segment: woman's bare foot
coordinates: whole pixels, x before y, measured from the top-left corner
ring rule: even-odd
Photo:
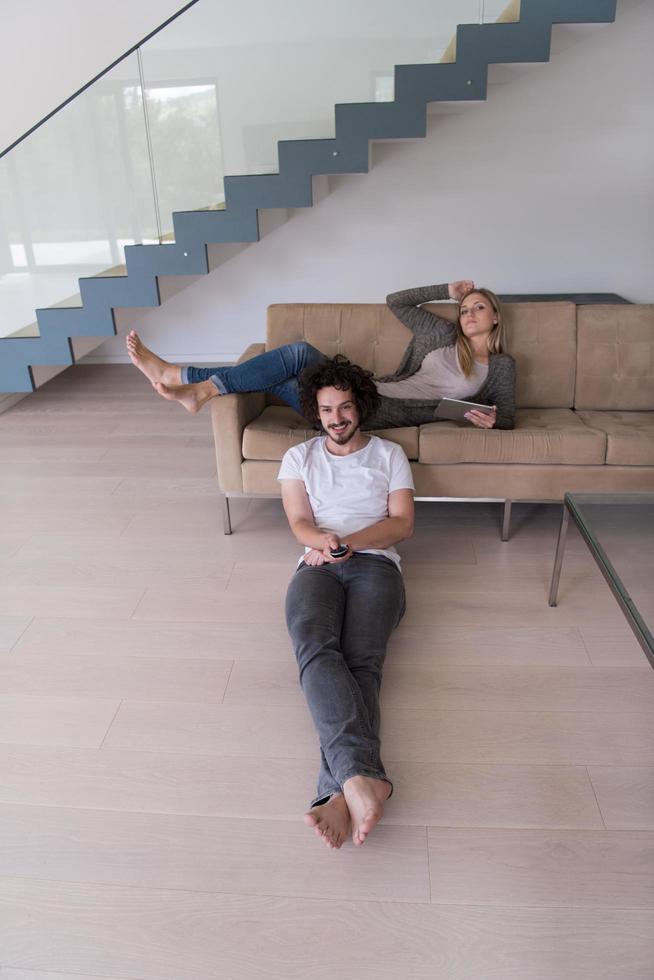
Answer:
[[[389,783],[384,780],[361,776],[353,776],[344,783],[343,790],[345,801],[350,814],[352,829],[352,838],[355,845],[363,844],[367,836],[383,815],[383,805],[390,795],[391,787]]]
[[[170,386],[163,383],[154,382],[153,387],[164,398],[179,402],[190,414],[196,414],[206,402],[220,394],[217,388],[211,381],[207,380],[199,383],[182,385],[174,385]]]
[[[159,382],[170,385],[181,384],[181,368],[163,360],[156,355],[144,345],[135,331],[131,330],[127,335],[126,340],[127,352],[132,362],[153,384]]]
[[[337,792],[326,803],[312,807],[304,816],[304,821],[308,826],[313,828],[317,836],[321,838],[328,847],[335,849],[340,848],[348,836],[350,829],[350,814],[343,795]]]

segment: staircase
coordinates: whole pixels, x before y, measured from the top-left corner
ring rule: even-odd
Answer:
[[[335,138],[282,141],[278,143],[278,173],[224,177],[225,208],[178,212],[173,215],[174,241],[170,243],[124,246],[125,264],[100,275],[79,279],[79,296],[36,312],[37,324],[0,339],[0,392],[30,392],[117,331],[116,310],[124,309],[160,306],[160,276],[198,276],[210,272],[209,247],[214,244],[253,243],[260,238],[260,215],[263,210],[309,207],[313,204],[313,176],[364,173],[369,169],[369,141],[425,137],[429,103],[485,100],[489,65],[549,61],[552,24],[605,23],[615,20],[616,0],[514,0],[495,24],[462,24],[440,64],[400,65],[395,67],[395,101],[389,102],[340,104],[335,107]]]

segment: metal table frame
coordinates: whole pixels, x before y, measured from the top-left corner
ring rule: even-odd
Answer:
[[[606,553],[584,522],[582,515],[576,510],[575,503],[626,503],[631,501],[636,505],[643,503],[654,504],[654,493],[612,494],[566,493],[564,497],[562,516],[556,550],[548,604],[553,607],[557,605],[558,590],[570,516],[572,517],[635,636],[651,665],[654,669],[654,642],[635,605]]]

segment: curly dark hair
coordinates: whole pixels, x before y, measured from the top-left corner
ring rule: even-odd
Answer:
[[[332,358],[309,366],[298,377],[300,402],[302,411],[306,418],[315,423],[320,421],[317,403],[317,393],[321,388],[332,387],[342,391],[351,390],[358,412],[361,425],[373,415],[378,408],[380,397],[374,383],[372,373],[352,363],[342,355],[338,354]]]

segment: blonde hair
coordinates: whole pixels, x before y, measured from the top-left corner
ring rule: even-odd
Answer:
[[[502,353],[504,349],[504,329],[501,305],[498,296],[490,290],[485,288],[472,288],[459,301],[459,311],[466,298],[473,294],[479,294],[486,298],[491,305],[497,320],[487,339],[487,345],[490,353]],[[463,332],[460,323],[460,318],[457,318],[456,324],[457,332],[457,337],[456,341],[458,360],[465,377],[470,377],[474,368],[474,356],[472,348],[468,339]]]

